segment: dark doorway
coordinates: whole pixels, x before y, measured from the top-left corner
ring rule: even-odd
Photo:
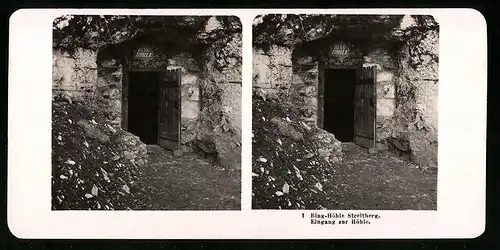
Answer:
[[[158,144],[158,85],[160,78],[159,72],[134,72],[129,72],[128,108],[128,131],[133,134],[139,137],[141,141],[147,144]]]
[[[342,142],[352,142],[354,138],[354,101],[356,77],[356,69],[325,69],[324,90],[324,119],[323,128],[327,131],[334,134],[337,139]]]

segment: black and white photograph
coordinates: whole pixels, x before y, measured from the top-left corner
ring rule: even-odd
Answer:
[[[481,13],[473,9],[229,9],[204,8],[154,9],[19,9],[9,17],[7,224],[12,235],[21,239],[161,239],[165,240],[240,239],[248,240],[347,239],[413,239],[474,238],[482,235],[486,227],[486,117],[488,67],[487,24]]]
[[[52,104],[52,210],[240,210],[241,188],[241,140],[242,26],[238,17],[231,16],[79,15],[61,15],[53,21]]]
[[[437,210],[438,114],[439,23],[430,15],[269,14],[257,16],[253,22],[252,135],[252,209],[381,210]]]

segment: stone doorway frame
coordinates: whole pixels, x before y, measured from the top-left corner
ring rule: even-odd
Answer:
[[[325,71],[329,69],[333,69],[340,70],[344,69],[347,70],[356,70],[356,79],[359,73],[363,66],[363,63],[352,65],[347,66],[343,66],[332,64],[326,63],[323,61],[318,61],[318,91],[317,97],[318,101],[317,116],[317,126],[322,129],[324,129],[324,104],[325,82]],[[375,125],[374,129],[375,139],[377,132],[377,128]],[[374,92],[375,96],[375,100],[377,100],[377,91]],[[375,107],[375,120],[376,118],[376,105]],[[354,131],[354,125],[353,127],[353,133]],[[376,89],[376,82],[375,87]]]
[[[151,67],[145,68],[135,67],[131,66],[128,62],[123,63],[122,75],[122,111],[122,115],[121,126],[123,130],[128,131],[128,106],[129,86],[130,82],[129,81],[129,73],[132,72],[143,72],[160,73],[164,71],[164,67]]]

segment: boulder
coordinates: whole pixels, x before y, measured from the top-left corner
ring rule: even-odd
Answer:
[[[215,144],[217,151],[217,155],[218,161],[221,166],[225,168],[230,168],[241,169],[241,140],[238,136],[225,133],[221,133],[214,137]]]
[[[293,125],[278,117],[274,117],[269,121],[273,124],[277,126],[280,132],[283,136],[291,137],[294,141],[300,141],[304,139],[304,138],[303,134],[296,130],[293,126]]]
[[[122,150],[120,152],[122,157],[128,160],[141,166],[145,165],[147,163],[148,159],[146,144],[140,141],[139,137],[127,132],[122,131],[115,140],[115,141]]]
[[[95,139],[105,144],[110,142],[110,138],[99,128],[94,124],[86,120],[79,120],[76,124],[85,130],[87,136],[93,139]]]
[[[342,158],[342,149],[341,142],[336,139],[334,135],[326,131],[321,129],[317,129],[315,134],[311,136],[310,140],[315,144],[317,149],[317,153],[320,157],[325,159],[328,163],[338,163]]]

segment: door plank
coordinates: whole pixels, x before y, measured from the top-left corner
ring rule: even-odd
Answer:
[[[180,83],[181,73],[179,68],[175,70],[165,70],[165,71],[160,83],[159,95],[159,123],[158,125],[159,129],[158,138],[160,146],[170,150],[175,150],[180,149],[180,130],[181,108],[181,100]]]
[[[317,126],[320,128],[324,129],[324,104],[325,84],[325,64],[321,61],[318,66],[318,81],[319,85],[318,92],[318,107],[317,122]]]
[[[121,126],[123,130],[128,131],[128,108],[129,88],[129,67],[127,63],[126,62],[123,68],[122,85],[122,115]]]
[[[376,69],[375,65],[370,67],[363,67],[358,69],[355,94],[355,103],[354,126],[354,142],[363,147],[370,148],[375,147],[376,137],[375,126],[376,118],[376,91],[375,93],[376,85]]]

